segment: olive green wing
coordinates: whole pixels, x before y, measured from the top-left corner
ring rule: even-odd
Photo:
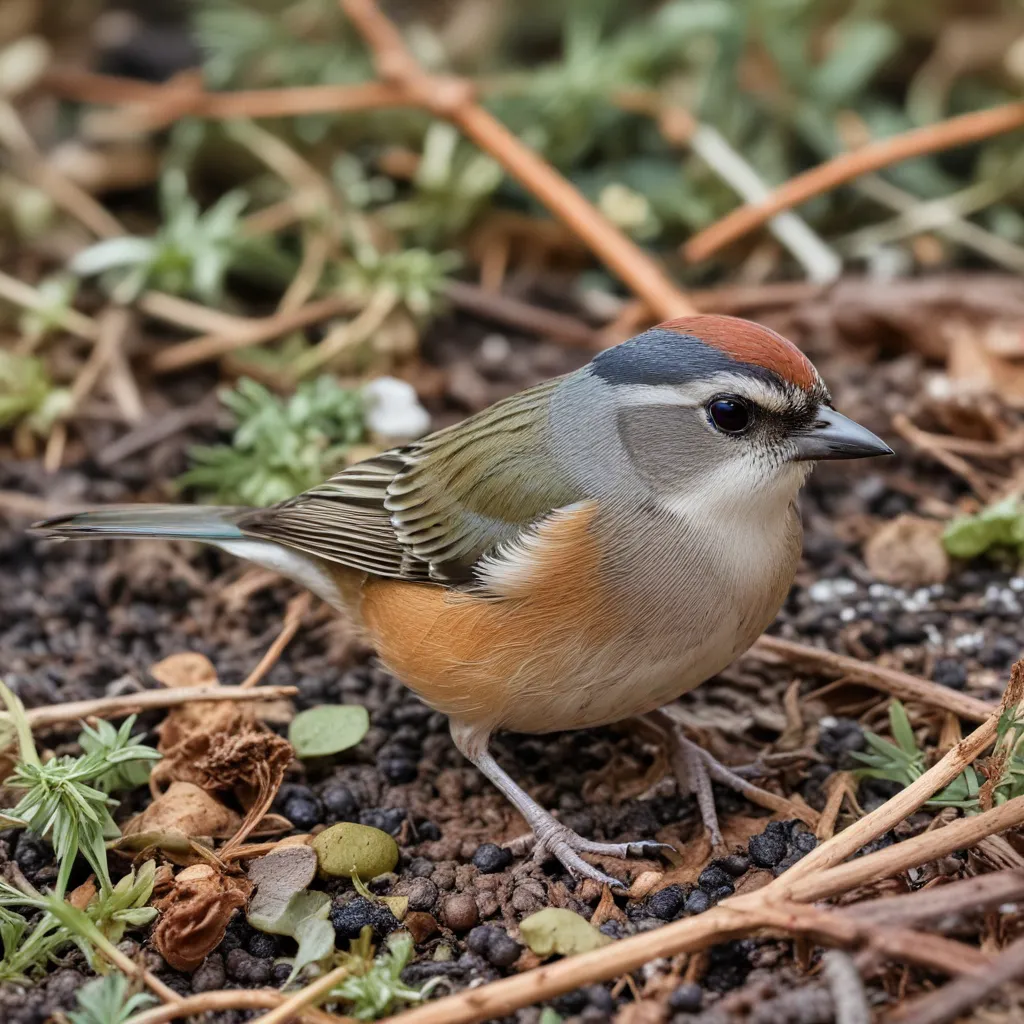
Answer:
[[[553,510],[586,498],[556,466],[548,444],[548,410],[551,393],[558,384],[556,379],[519,393],[452,427],[349,468],[289,502],[245,516],[238,524],[247,534],[271,539],[362,571],[395,578],[457,582],[471,579],[478,559],[519,535]]]

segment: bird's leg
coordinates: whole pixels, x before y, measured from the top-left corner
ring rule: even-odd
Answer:
[[[602,872],[582,859],[581,854],[585,853],[623,858],[632,855],[647,856],[669,848],[667,844],[651,841],[619,843],[605,843],[586,839],[558,821],[542,807],[499,766],[488,750],[489,733],[472,726],[452,721],[450,727],[455,745],[505,796],[526,820],[535,838],[535,856],[545,852],[558,859],[567,870],[577,878],[588,878],[615,887],[622,887],[623,883]]]
[[[681,789],[694,795],[704,824],[708,831],[713,847],[721,847],[723,843],[712,788],[713,781],[727,786],[758,805],[774,810],[781,810],[791,813],[800,810],[787,800],[754,785],[736,771],[724,765],[685,735],[682,725],[665,708],[645,715],[647,720],[665,736],[668,744],[670,762]],[[752,765],[739,770],[746,774],[758,766]]]

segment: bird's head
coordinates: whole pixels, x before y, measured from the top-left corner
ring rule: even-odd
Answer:
[[[793,495],[815,461],[860,458],[892,453],[877,436],[833,408],[829,392],[812,363],[793,343],[764,326],[730,316],[700,315],[668,321],[596,356],[580,374],[574,414],[590,433],[595,462],[586,475],[633,479],[663,503],[682,511],[693,506],[724,509],[734,502]],[[555,412],[567,433],[565,406]],[[593,410],[603,406],[600,427]]]

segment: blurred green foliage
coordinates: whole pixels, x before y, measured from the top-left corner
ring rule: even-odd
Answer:
[[[323,481],[341,467],[346,450],[364,439],[363,407],[359,391],[342,387],[332,377],[322,376],[301,384],[290,398],[282,399],[254,380],[242,378],[235,389],[222,389],[221,400],[233,414],[237,422],[231,445],[195,446],[189,452],[194,466],[178,479],[179,486],[195,488],[202,499],[217,503],[265,506],[288,498]]]
[[[650,94],[656,104],[681,106],[718,129],[769,185],[775,185],[864,138],[889,135],[929,120],[1015,98],[1020,90],[1008,52],[1024,28],[1020,3],[985,0],[967,8],[956,0],[672,0],[623,5],[604,0],[504,3],[487,0],[458,0],[448,5],[399,5],[394,12],[414,53],[430,68],[475,75],[486,103],[509,126],[569,176],[593,199],[634,194],[647,201],[632,233],[649,244],[671,246],[736,207],[738,198],[699,157],[665,141],[651,117],[623,108],[622,95]],[[197,0],[196,24],[211,84],[222,87],[348,83],[373,77],[365,50],[333,0]],[[395,201],[383,200],[382,220],[410,245],[447,246],[479,215],[494,204],[531,209],[535,201],[447,127],[406,118],[406,134],[398,138],[389,112],[319,122],[325,138],[363,147],[364,168],[381,146],[401,141],[423,152],[420,169],[411,182],[394,182]],[[971,149],[904,162],[885,175],[920,199],[935,199],[995,173],[1013,147],[1010,139],[996,139]],[[801,212],[826,237],[885,215],[885,210],[845,188],[808,202]],[[978,214],[984,227],[1014,242],[1024,240],[1017,188]]]

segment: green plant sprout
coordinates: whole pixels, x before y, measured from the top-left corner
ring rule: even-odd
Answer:
[[[948,785],[926,802],[929,807],[957,807],[968,813],[978,813],[982,808],[983,790],[990,807],[1024,794],[1024,753],[1021,749],[1024,741],[1024,720],[1014,708],[1002,713],[997,726],[997,737],[993,754],[986,763],[991,774],[988,778],[970,765]],[[863,731],[870,750],[852,753],[865,767],[856,770],[857,777],[889,780],[905,787],[925,773],[925,752],[919,747],[906,711],[901,701],[893,700],[889,708],[890,728],[895,744],[868,730]]]
[[[1011,496],[987,507],[977,514],[959,516],[950,521],[943,534],[943,543],[948,553],[958,558],[972,558],[1000,548],[1015,550],[1019,556],[1024,556],[1024,510],[1017,496]]]
[[[451,251],[436,253],[418,247],[383,253],[369,242],[356,240],[352,247],[352,258],[343,261],[338,267],[340,291],[365,306],[376,296],[383,292],[391,293],[396,304],[402,306],[417,320],[423,321],[435,314],[441,305],[448,276],[461,265],[461,256]]]
[[[266,387],[248,378],[241,379],[234,390],[224,390],[219,397],[238,420],[231,445],[195,446],[189,450],[194,466],[178,479],[179,486],[196,488],[204,499],[220,503],[263,506],[284,500],[323,481],[341,466],[347,449],[365,439],[363,402],[358,390],[341,387],[332,377],[322,376],[299,385],[294,395],[285,400],[273,395]]]
[[[350,942],[350,952],[340,954],[337,958],[338,965],[349,965],[351,973],[330,991],[323,1001],[328,1004],[339,1001],[350,1003],[349,1013],[358,1020],[376,1020],[389,1014],[397,1004],[422,1001],[441,979],[432,979],[417,990],[401,981],[400,974],[412,957],[414,950],[413,938],[406,932],[395,933],[388,938],[386,950],[374,957],[371,941],[372,931],[367,925],[362,931],[359,939]]]
[[[413,181],[415,192],[410,198],[389,205],[381,211],[381,220],[394,230],[408,236],[418,245],[431,246],[450,242],[469,226],[484,208],[502,181],[503,171],[499,164],[486,154],[463,142],[457,129],[445,122],[435,122],[427,129],[422,154]]]
[[[109,811],[118,804],[101,786],[113,770],[123,770],[129,763],[159,759],[160,754],[130,735],[135,716],[127,719],[108,744],[97,732],[92,750],[78,758],[68,756],[56,757],[44,763],[39,759],[21,701],[9,688],[0,682],[0,697],[6,705],[18,738],[20,758],[5,783],[7,787],[26,791],[16,806],[8,812],[9,816],[25,822],[28,829],[51,840],[59,864],[55,894],[63,899],[75,859],[80,852],[96,874],[104,893],[112,889],[104,842],[121,834]]]
[[[104,977],[91,981],[80,989],[76,997],[79,1009],[66,1014],[70,1024],[126,1024],[132,1016],[155,1003],[156,999],[144,991],[130,994],[131,982],[123,973],[112,973]]]
[[[42,301],[39,307],[24,310],[19,319],[19,326],[31,348],[37,345],[42,339],[62,326],[65,314],[72,309],[79,285],[78,279],[71,274],[59,273],[44,277],[36,286],[36,292]]]
[[[26,983],[45,972],[47,965],[55,961],[60,950],[72,943],[78,945],[95,971],[105,970],[104,964],[96,955],[97,948],[106,952],[122,939],[127,929],[146,926],[156,917],[157,909],[146,906],[152,894],[156,866],[150,860],[137,871],[131,871],[110,891],[96,894],[84,911],[77,910],[55,893],[24,892],[0,880],[0,943],[4,949],[0,961],[0,981]],[[40,915],[31,924],[15,907],[31,909]]]
[[[69,270],[82,277],[105,275],[116,302],[129,303],[148,287],[178,295],[195,297],[214,306],[222,300],[226,275],[240,259],[245,241],[240,222],[242,213],[250,201],[248,194],[240,190],[228,191],[204,212],[189,193],[187,178],[181,167],[171,167],[163,174],[160,184],[162,223],[154,237],[124,236],[102,240],[75,255],[69,264]]]
[[[54,386],[43,362],[34,356],[15,353],[0,349],[0,429],[23,426],[38,436],[46,436],[55,422],[70,408],[71,396],[69,389]]]

